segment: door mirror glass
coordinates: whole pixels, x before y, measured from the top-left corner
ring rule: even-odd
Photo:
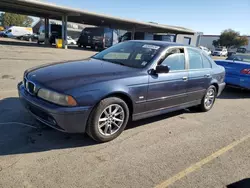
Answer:
[[[157,67],[156,65],[155,73],[159,74],[160,73],[168,73],[170,70],[169,66],[159,65]]]

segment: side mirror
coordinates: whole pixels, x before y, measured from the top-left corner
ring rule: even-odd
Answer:
[[[159,65],[157,67],[156,65],[155,73],[159,74],[160,73],[168,73],[170,70],[169,66]]]

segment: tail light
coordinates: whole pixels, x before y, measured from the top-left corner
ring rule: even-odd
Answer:
[[[241,69],[241,74],[246,74],[250,75],[250,69],[243,69],[242,71]]]

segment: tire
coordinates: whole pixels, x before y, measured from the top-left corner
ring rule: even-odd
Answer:
[[[119,136],[125,128],[128,122],[129,118],[129,109],[127,105],[122,99],[115,97],[111,97],[109,98],[103,99],[93,110],[90,115],[88,121],[86,129],[87,134],[91,137],[98,142],[107,142],[112,140]],[[109,110],[111,105],[111,112],[114,112],[115,114],[119,114],[119,115],[111,117],[107,116],[107,114],[112,114]],[[116,113],[115,110],[117,107],[118,111]],[[119,121],[115,120],[119,119]],[[102,127],[99,125],[103,125]],[[120,121],[123,120],[122,122]]]
[[[200,106],[199,104],[199,108],[202,112],[206,112],[210,110],[211,110],[215,102],[217,94],[217,90],[215,86],[213,85],[211,85],[207,90],[202,100]],[[213,98],[211,98],[209,99],[208,96],[212,97],[212,92],[213,94]],[[212,100],[210,102],[210,103],[209,105],[209,101],[206,100]]]

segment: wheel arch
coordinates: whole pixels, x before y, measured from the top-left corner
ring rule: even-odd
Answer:
[[[219,84],[216,82],[212,82],[211,85],[215,86],[216,90],[217,93],[219,90]]]
[[[124,101],[128,106],[130,114],[130,116],[132,116],[134,108],[133,100],[132,99],[127,93],[119,91],[120,92],[114,92],[107,95],[102,98],[101,99],[99,102],[104,99],[106,98],[113,97],[117,97],[123,100],[124,100]]]

